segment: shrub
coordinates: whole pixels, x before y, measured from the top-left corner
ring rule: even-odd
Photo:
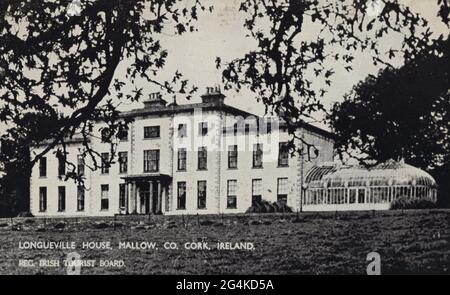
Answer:
[[[250,207],[246,210],[246,213],[289,213],[293,212],[291,208],[283,202],[277,202],[271,203],[265,200],[260,200],[262,201],[256,202]]]
[[[59,222],[61,223],[58,223],[54,224],[54,228],[57,229],[64,229],[65,227],[65,223]]]
[[[409,199],[409,197],[402,196],[404,197],[400,197],[392,202],[390,208],[392,210],[413,209],[431,209],[436,208],[436,203],[432,200],[428,198],[413,199]]]
[[[104,229],[109,227],[109,225],[107,223],[103,222],[97,222],[93,224],[93,227],[97,229]]]
[[[30,212],[21,212],[16,216],[19,217],[34,217],[32,213]]]

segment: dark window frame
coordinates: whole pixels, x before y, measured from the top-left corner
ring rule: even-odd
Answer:
[[[252,168],[263,168],[263,145],[260,143],[256,144],[255,143],[252,157]]]
[[[158,149],[152,149],[150,150],[144,150],[143,169],[144,173],[148,173],[159,172],[160,166],[160,150]]]
[[[208,134],[208,122],[200,122],[198,126],[198,132],[199,136],[207,136]]]
[[[120,208],[124,208],[126,207],[127,191],[127,187],[126,183],[122,183],[120,184],[119,185],[119,210]]]
[[[187,124],[185,123],[180,123],[179,125],[178,123],[177,136],[179,138],[183,138],[187,137]]]
[[[60,177],[65,175],[66,173],[66,157],[64,155],[60,154],[61,155],[57,155],[58,167],[58,176]]]
[[[186,188],[186,182],[182,181],[181,182],[177,182],[177,210],[185,210],[186,208],[186,193],[187,195]]]
[[[237,192],[236,194],[237,188],[237,180],[233,179],[227,181],[227,209],[237,209]],[[230,194],[230,184],[233,183],[234,183],[235,189],[236,190],[234,194]]]
[[[110,200],[109,191],[109,184],[101,184],[101,204],[100,210],[103,211],[108,211],[109,209],[109,198]],[[106,199],[104,193],[104,192],[106,192]],[[106,187],[106,191],[105,189]]]
[[[58,186],[58,212],[64,212],[66,209],[66,190],[65,186]]]
[[[77,158],[77,172],[79,176],[84,176],[85,174],[85,164],[84,157],[82,155],[78,155]]]
[[[85,190],[83,186],[81,185],[80,184],[77,188],[77,211],[79,212],[83,212],[85,209]]]
[[[121,151],[123,152],[118,152],[119,171],[120,174],[124,174],[128,173],[128,152],[126,151]]]
[[[197,183],[197,208],[200,209],[206,209],[207,199],[207,184],[206,180],[199,180]]]
[[[108,128],[102,128],[101,132],[100,130],[101,136],[101,142],[103,143],[107,143],[111,142],[111,136],[112,138],[111,130]]]
[[[160,132],[160,126],[158,125],[154,125],[156,126],[145,126],[144,129],[144,139],[155,139],[160,138],[161,133]]]
[[[270,121],[269,120],[266,124],[266,134],[271,134],[272,132],[272,122]]]
[[[237,169],[238,167],[238,146],[236,145],[230,145],[228,149],[228,169]]]
[[[128,139],[129,135],[128,128],[123,128],[123,129],[118,131],[117,135],[117,139],[118,138],[120,142],[126,142],[130,139]]]
[[[47,177],[47,157],[41,157],[41,159],[39,161],[39,177]]]
[[[47,207],[48,203],[47,202],[47,187],[39,187],[39,212],[46,212],[48,208]]]
[[[263,186],[262,179],[260,178],[255,178],[257,179],[252,179],[252,206],[255,206],[258,201],[259,204],[262,200],[262,184]],[[256,187],[255,183],[256,183],[259,182],[261,186],[261,191],[259,194],[255,194],[255,187]]]
[[[287,142],[280,142],[279,144],[278,163],[278,167],[289,167],[289,149],[287,148],[288,144]]]
[[[186,148],[179,148],[177,152],[177,171],[186,171],[187,169],[187,152]]]
[[[198,154],[198,170],[207,170],[207,160],[208,156],[207,155],[208,153],[206,145],[201,147],[199,147]]]
[[[287,204],[288,198],[288,193],[280,193],[280,189],[282,184],[282,181],[286,180],[286,185],[289,186],[289,181],[288,177],[279,177],[281,178],[277,178],[277,202],[283,202],[286,204]],[[288,187],[287,188],[288,190]]]
[[[101,174],[109,174],[110,170],[109,172],[110,166],[111,166],[109,162],[110,160],[110,154],[108,153],[101,153]]]

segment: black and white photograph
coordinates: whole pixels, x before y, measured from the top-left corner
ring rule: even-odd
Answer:
[[[194,291],[200,293],[276,291],[279,286],[270,275],[347,275],[450,274],[450,0],[0,0],[0,275],[175,275],[181,279],[167,287],[173,291]],[[218,279],[227,275],[263,275],[265,279]],[[217,275],[211,282],[206,275]]]

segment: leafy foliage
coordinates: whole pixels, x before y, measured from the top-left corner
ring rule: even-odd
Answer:
[[[432,201],[433,200],[427,198],[415,199],[411,199],[407,197],[400,197],[392,202],[391,205],[390,209],[392,210],[413,209],[431,209],[436,208],[436,203]]]
[[[271,203],[265,200],[261,200],[260,202],[257,202],[250,207],[246,210],[246,213],[289,213],[293,212],[291,208],[283,202],[277,202]]]
[[[238,90],[246,87],[255,93],[257,99],[266,105],[266,110],[281,115],[288,124],[288,129],[292,135],[298,123],[307,120],[314,120],[313,116],[315,112],[324,110],[322,99],[330,88],[337,61],[348,71],[352,71],[353,52],[366,51],[371,53],[374,64],[389,65],[389,59],[401,54],[406,60],[411,59],[427,47],[431,39],[430,30],[427,26],[427,21],[397,1],[375,1],[381,10],[375,14],[368,13],[374,1],[358,0],[331,1],[306,0],[302,1],[290,0],[244,0],[240,8],[247,16],[245,24],[249,36],[257,42],[258,47],[239,58],[225,64],[217,57],[217,68],[223,68],[223,78],[227,88],[233,87]],[[379,40],[390,33],[399,34],[403,41],[401,48],[389,48],[386,52],[382,51]],[[304,143],[301,152],[309,154],[313,149],[310,144],[299,138]],[[312,31],[317,33],[314,38],[307,37]],[[438,0],[443,8],[448,2]],[[444,8],[440,16],[445,17],[446,13]]]
[[[170,93],[192,94],[196,88],[188,89],[188,82],[177,72],[171,81],[158,81],[157,72],[165,66],[168,53],[161,45],[159,38],[163,30],[177,34],[195,30],[194,24],[199,9],[207,9],[197,1],[190,6],[179,0],[139,0],[133,1],[113,0],[51,1],[15,0],[5,0],[0,2],[0,122],[7,126],[7,130],[1,137],[2,143],[28,147],[50,139],[47,148],[31,158],[31,164],[35,163],[40,157],[57,146],[62,145],[65,153],[65,141],[79,132],[83,137],[84,154],[94,159],[99,157],[91,148],[87,139],[92,134],[95,121],[106,122],[111,135],[118,133],[128,121],[119,120],[118,103],[107,97],[116,96],[121,102],[140,100],[143,88],[136,88],[132,91],[126,90],[126,85],[134,84],[139,78]],[[72,5],[80,5],[75,13],[70,10]],[[12,154],[10,159],[3,160],[18,161]],[[117,75],[119,64],[121,73]]]
[[[391,159],[404,159],[411,164],[424,168],[432,169],[443,164],[449,156],[450,144],[449,136],[450,128],[450,99],[449,95],[450,77],[450,52],[446,51],[438,55],[427,54],[410,61],[404,66],[398,69],[390,68],[383,70],[376,76],[370,76],[358,84],[344,102],[335,104],[329,118],[337,136],[336,146],[342,157],[351,156],[367,164],[374,160],[381,162]]]

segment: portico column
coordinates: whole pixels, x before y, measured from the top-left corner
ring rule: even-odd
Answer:
[[[129,202],[130,190],[129,186],[130,188],[130,184],[131,183],[127,182],[125,184],[125,214],[129,214]]]
[[[152,180],[150,181],[149,182],[149,193],[150,197],[148,201],[149,201],[149,214],[153,212],[153,199],[155,196],[153,195],[154,185],[154,181]]]
[[[129,208],[132,214],[136,214],[137,212],[136,192],[136,186],[135,182],[131,182],[130,184],[129,191]]]
[[[166,185],[162,184],[161,189],[161,213],[164,213],[167,207],[166,204],[166,192],[167,188]]]
[[[140,190],[139,186],[135,183],[135,197],[136,203],[135,208],[136,206],[136,212],[140,214],[142,213],[141,210],[140,194]]]
[[[157,207],[155,212],[159,212],[163,211],[161,209],[161,201],[162,195],[161,191],[162,193],[161,186],[161,181],[158,181],[157,184]]]

